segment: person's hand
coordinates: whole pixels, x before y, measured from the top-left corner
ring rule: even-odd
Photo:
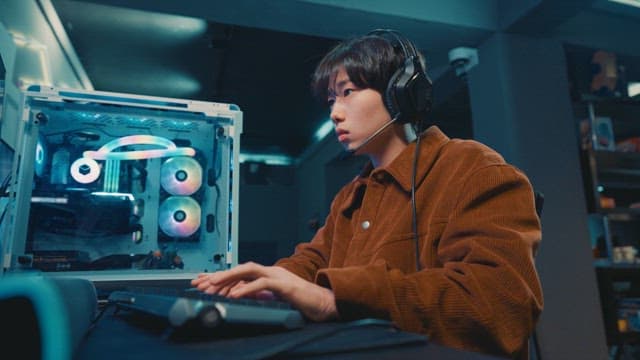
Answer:
[[[210,273],[203,273],[191,281],[192,286],[206,293],[213,294],[218,294],[233,298],[248,297],[264,298],[273,295],[290,303],[299,310],[308,318],[314,321],[324,321],[337,318],[337,312],[334,295],[332,291],[303,279],[281,267],[275,266],[265,266],[251,262],[235,266],[229,270]]]

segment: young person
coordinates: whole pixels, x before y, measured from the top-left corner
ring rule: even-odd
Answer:
[[[431,341],[447,346],[514,358],[528,358],[528,342],[543,306],[542,291],[533,259],[541,238],[541,225],[535,209],[533,189],[526,175],[488,147],[475,141],[448,138],[437,126],[423,126],[431,101],[431,83],[425,72],[422,56],[408,40],[393,30],[378,30],[363,36],[347,40],[330,51],[317,66],[312,83],[315,94],[327,100],[338,140],[347,151],[368,156],[369,162],[358,176],[340,190],[334,199],[325,222],[309,243],[298,244],[293,255],[268,266],[252,263],[241,264],[229,270],[199,275],[191,284],[203,291],[232,297],[273,296],[290,302],[312,321],[347,320],[371,317],[391,320],[403,330],[427,334]]]

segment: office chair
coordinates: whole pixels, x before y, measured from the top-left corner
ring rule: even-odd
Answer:
[[[537,331],[535,328],[531,336],[530,341],[532,344],[533,355],[532,360],[541,360],[540,351],[540,347],[537,336]],[[544,203],[544,194],[538,191],[534,191],[534,200],[536,212],[541,221],[542,212]]]
[[[543,206],[544,204],[544,195],[542,192],[536,191],[534,193],[534,197],[536,212],[539,218],[541,218]]]
[[[16,321],[3,321],[0,326],[3,335],[0,339],[0,348],[3,352],[21,354],[20,358],[51,360],[72,359],[97,312],[97,294],[93,283],[86,279],[46,277],[34,274],[0,274],[0,319],[12,319]]]

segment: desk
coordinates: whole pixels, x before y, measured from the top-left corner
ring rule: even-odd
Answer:
[[[152,360],[169,359],[209,360],[220,359],[232,360],[265,358],[258,355],[268,353],[270,348],[281,346],[304,333],[324,331],[337,324],[310,324],[300,330],[249,337],[239,337],[193,341],[173,341],[167,338],[166,328],[118,314],[109,307],[79,347],[76,353],[75,360],[128,359]],[[326,351],[320,339],[305,344],[303,352],[293,352],[269,358],[286,359],[405,359],[495,360],[495,357],[451,349],[434,344],[417,335],[400,332],[397,339],[403,345],[392,345],[366,349],[328,354],[313,353],[313,349]],[[363,326],[351,329],[351,334],[344,330],[335,333],[346,339],[357,337],[377,345],[393,339],[394,335],[388,328]]]

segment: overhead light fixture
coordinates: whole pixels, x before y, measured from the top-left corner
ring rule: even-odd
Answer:
[[[629,82],[628,85],[628,96],[631,97],[636,97],[640,96],[640,82]]]
[[[251,162],[262,163],[270,165],[293,165],[300,160],[291,156],[282,154],[250,153],[241,151],[239,155],[239,162],[242,163]],[[334,127],[333,123],[329,118],[316,130],[313,136],[314,144],[317,144],[333,131]]]
[[[208,22],[204,19],[164,13],[147,11],[108,5],[92,4],[84,4],[81,8],[79,3],[76,11],[84,11],[101,15],[96,17],[91,17],[91,21],[96,27],[107,26],[116,26],[120,29],[125,30],[134,36],[139,36],[135,34],[145,34],[145,39],[161,39],[166,46],[177,45],[196,39],[206,33],[208,26]]]
[[[636,7],[640,8],[640,0],[608,0],[611,2],[617,3],[630,6]]]
[[[275,154],[261,154],[245,153],[241,152],[239,155],[239,163],[252,162],[257,162],[266,164],[271,165],[290,165],[294,163],[294,160],[291,156]]]
[[[327,120],[315,131],[314,136],[314,140],[316,141],[320,141],[326,137],[333,129],[334,128],[332,120],[328,119],[330,120]]]

